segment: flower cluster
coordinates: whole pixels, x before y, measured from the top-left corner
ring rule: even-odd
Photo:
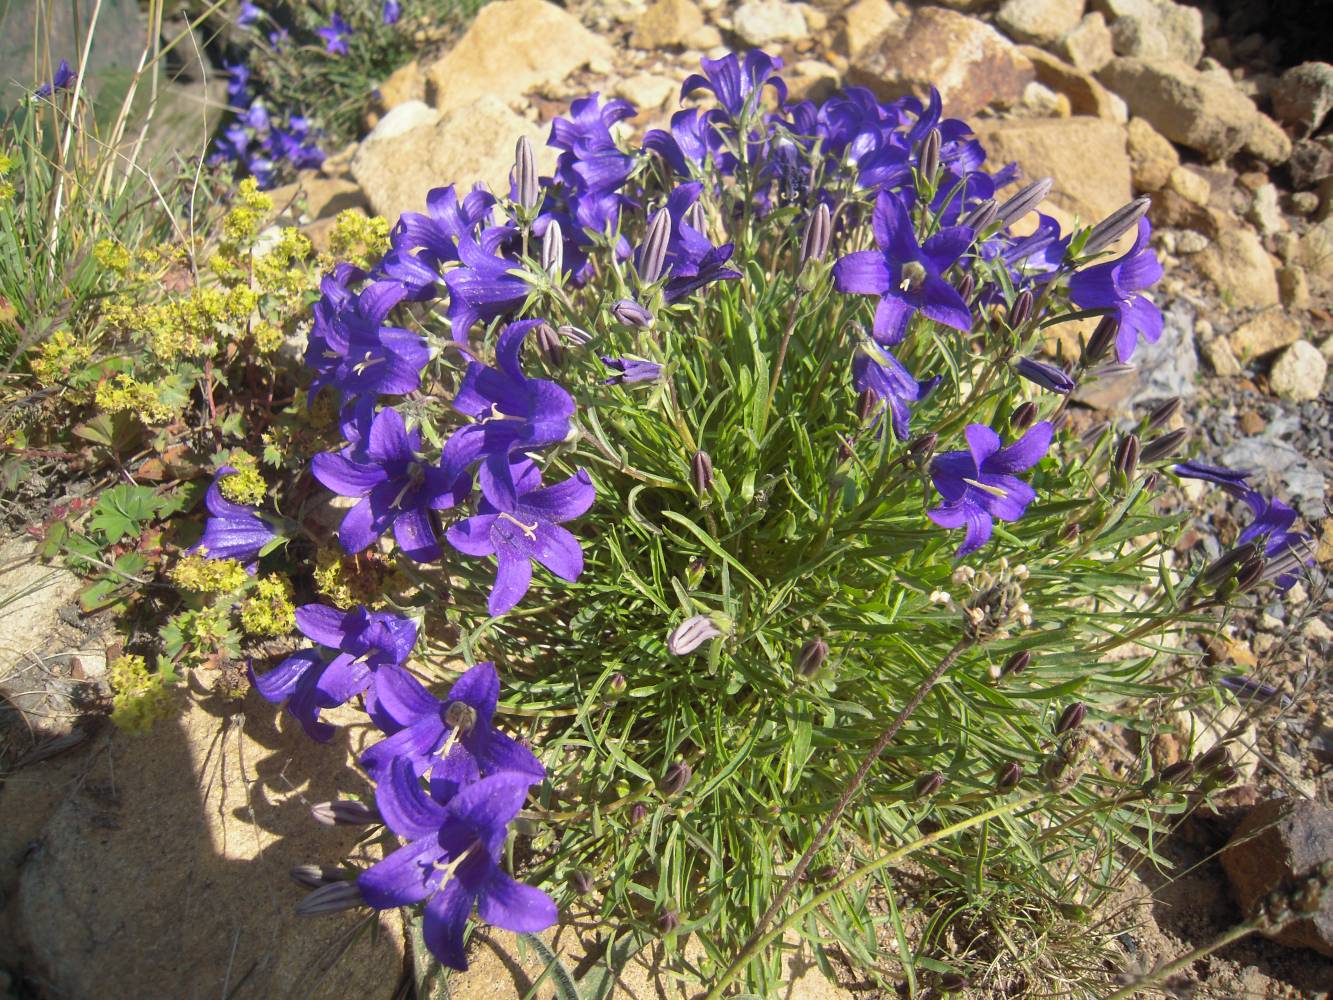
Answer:
[[[207,162],[214,165],[231,162],[257,180],[261,188],[273,187],[282,171],[316,168],[324,161],[325,153],[317,144],[318,134],[304,114],[276,115],[269,110],[263,98],[252,96],[250,84],[251,74],[245,63],[228,64],[228,105],[236,116],[216,139]]]
[[[965,630],[976,644],[1016,642],[1058,608],[1073,570],[1044,556],[1087,531],[1073,566],[1115,518],[1127,539],[1150,501],[1157,466],[1212,479],[1245,499],[1257,515],[1230,563],[1234,576],[1293,581],[1304,542],[1287,507],[1249,491],[1243,475],[1175,461],[1185,430],[1161,431],[1176,411],[1164,408],[1094,455],[1063,429],[1074,389],[1160,336],[1163,318],[1147,291],[1160,275],[1143,201],[1073,234],[1039,211],[1051,182],[1021,184],[1013,165],[991,171],[967,124],[943,117],[939,94],[884,103],[856,87],[820,103],[788,101],[777,58],[757,52],[705,61],[682,87],[681,100],[712,95],[630,146],[619,129],[633,107],[592,94],[552,123],[549,145],[559,152],[551,177],[538,177],[530,144],[520,140],[507,193],[442,186],[393,226],[383,259],[340,263],[323,276],[305,351],[312,401],[336,399],[338,439],[312,458],[312,478],[349,502],[336,534],[343,552],[366,560],[393,560],[425,595],[387,606],[362,597],[295,608],[296,627],[313,644],[252,681],[318,740],[334,731],[323,713],[359,700],[383,736],[358,761],[376,785],[375,808],[342,809],[381,823],[405,843],[349,883],[319,884],[303,912],[366,903],[377,908],[424,903],[426,944],[447,965],[463,966],[462,931],[470,915],[518,931],[552,923],[554,903],[497,868],[508,826],[547,774],[538,756],[494,727],[500,679],[491,661],[470,668],[439,698],[407,670],[425,608],[440,608],[469,635],[450,650],[468,658],[503,636],[522,637],[524,657],[558,675],[551,698],[594,696],[609,714],[630,685],[626,673],[697,653],[721,710],[715,729],[765,713],[780,754],[793,713],[787,680],[813,699],[841,649],[918,627],[946,649],[957,641],[933,609],[965,607]],[[637,745],[632,769],[607,761],[605,770],[639,786],[606,802],[571,779],[602,823],[628,837],[656,801],[722,795],[747,762],[725,746],[730,767],[701,782],[711,725],[637,715],[618,738]],[[266,518],[211,492],[204,547],[246,561],[265,545]],[[943,589],[977,574],[965,561],[987,546],[1011,552],[1023,546],[1023,572],[989,578],[974,603],[954,602]],[[1044,327],[1089,313],[1100,318],[1075,366],[1039,358]],[[814,743],[832,745],[852,717],[830,703],[799,708],[827,721]],[[802,631],[830,602],[843,601],[833,642]],[[882,674],[867,668],[865,717],[886,716]],[[754,812],[750,790],[709,814],[718,825]],[[784,773],[822,767],[823,796],[841,765],[803,757]],[[584,661],[561,664],[562,642],[577,630]],[[846,561],[849,595],[822,567]],[[621,669],[600,677],[602,649],[614,649]],[[670,704],[676,678],[643,687]],[[1023,768],[1008,760],[1004,790],[1022,781]],[[701,844],[746,839],[706,828]],[[610,510],[569,531],[596,501]],[[590,620],[584,596],[615,621]],[[761,786],[782,769],[745,772]],[[963,532],[957,547],[930,525]],[[443,563],[450,592],[432,581]],[[317,581],[335,564],[321,554]],[[778,794],[803,794],[794,778]]]

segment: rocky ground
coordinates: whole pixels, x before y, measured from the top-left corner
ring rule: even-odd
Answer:
[[[1292,596],[1234,621],[1202,651],[1212,670],[1257,676],[1275,690],[1222,713],[1184,718],[1151,749],[1166,764],[1226,732],[1237,737],[1243,782],[1218,810],[1189,823],[1165,848],[1188,874],[1129,880],[1122,907],[1108,917],[1130,975],[1203,942],[1240,919],[1239,902],[1272,885],[1287,864],[1333,856],[1333,822],[1327,809],[1333,726],[1327,659],[1333,627],[1324,581],[1333,560],[1333,523],[1328,510],[1333,440],[1327,366],[1333,354],[1333,66],[1316,60],[1322,3],[1225,4],[1222,0],[941,0],[940,6],[879,0],[790,3],[773,0],[574,0],[565,9],[537,0],[506,0],[488,5],[468,32],[447,50],[424,54],[380,85],[367,110],[367,137],[276,194],[317,241],[339,209],[359,204],[389,216],[420,208],[430,187],[466,177],[503,185],[519,134],[543,148],[548,123],[572,98],[597,89],[639,106],[636,130],[663,124],[675,108],[679,82],[705,55],[754,45],[784,55],[794,96],[821,97],[842,84],[866,85],[883,98],[939,87],[948,113],[973,121],[991,158],[1057,181],[1049,211],[1066,223],[1094,221],[1138,194],[1152,194],[1156,245],[1169,270],[1158,297],[1168,319],[1163,341],[1136,357],[1137,373],[1084,391],[1077,420],[1116,419],[1177,394],[1200,458],[1255,469],[1261,484],[1292,502],[1318,540],[1317,568]],[[393,997],[401,964],[401,928],[386,921],[375,933],[350,921],[295,922],[287,867],[339,855],[347,839],[310,825],[306,808],[355,779],[332,766],[342,757],[273,730],[271,715],[203,701],[146,739],[129,739],[94,724],[110,631],[71,612],[74,579],[31,560],[31,545],[19,540],[0,551],[0,692],[11,707],[0,738],[0,995],[297,997]],[[1172,986],[1173,996],[1325,997],[1333,982],[1333,900],[1280,944],[1254,937],[1195,964]],[[473,974],[453,984],[455,998],[523,996],[541,963],[511,961],[512,941],[481,945]],[[1272,798],[1306,803],[1264,840],[1218,855],[1246,818]],[[627,973],[617,996],[678,998],[689,993],[643,955]],[[1181,543],[1212,554],[1239,531],[1237,512],[1217,503]],[[792,997],[868,995],[827,981],[794,958]],[[556,943],[573,958],[596,953],[596,934],[575,917]],[[1077,350],[1078,329],[1050,342],[1054,354]],[[135,946],[108,949],[133,928]],[[142,872],[145,844],[156,863]]]

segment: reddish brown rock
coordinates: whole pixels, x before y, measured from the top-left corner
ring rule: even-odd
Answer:
[[[1333,809],[1312,800],[1269,799],[1250,811],[1237,829],[1221,856],[1236,901],[1248,915],[1265,896],[1275,892],[1297,892],[1321,865],[1333,859]],[[1289,923],[1272,938],[1291,947],[1310,948],[1333,958],[1333,893],[1325,893],[1320,908],[1307,917]]]
[[[982,21],[939,7],[921,7],[891,27],[851,62],[848,82],[869,88],[883,101],[911,94],[923,95],[934,85],[940,92],[946,116],[966,118],[991,104],[1017,104],[1022,98],[1025,86],[1036,78],[1032,64],[1010,41]]]

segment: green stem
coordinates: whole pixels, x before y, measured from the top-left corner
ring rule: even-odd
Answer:
[[[778,355],[771,377],[760,424],[760,436],[767,427],[768,418],[780,379],[789,345],[805,294],[800,291],[793,302],[780,344]]]
[[[1247,936],[1259,928],[1259,920],[1253,918],[1234,927],[1208,943],[1187,953],[1164,965],[1159,966],[1147,975],[1105,997],[1104,1000],[1125,1000],[1187,968],[1195,962],[1230,944]]]

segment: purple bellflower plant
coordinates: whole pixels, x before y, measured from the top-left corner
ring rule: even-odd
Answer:
[[[1083,309],[1105,311],[1115,316],[1118,322],[1116,345],[1117,358],[1123,364],[1133,357],[1140,336],[1149,343],[1155,343],[1160,337],[1163,325],[1162,313],[1142,292],[1161,279],[1162,267],[1155,254],[1147,245],[1152,228],[1145,217],[1139,221],[1136,240],[1124,256],[1116,260],[1090,266],[1076,272],[1070,280],[1070,296],[1073,302]]]
[[[253,574],[256,561],[261,553],[280,537],[271,524],[256,508],[228,500],[222,495],[220,484],[225,478],[238,472],[233,466],[222,466],[206,492],[205,503],[210,516],[206,522],[203,534],[197,543],[187,552],[211,559],[235,559],[246,565],[247,570]]]

